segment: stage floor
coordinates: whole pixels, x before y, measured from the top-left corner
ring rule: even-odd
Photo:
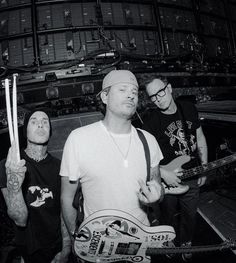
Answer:
[[[212,191],[206,191],[201,193],[199,207],[198,211],[200,215],[208,224],[212,228],[222,241],[229,240],[236,241],[236,188],[231,187],[233,188],[229,189],[223,189]],[[236,250],[232,250],[234,253],[236,256]]]
[[[200,196],[200,202],[197,216],[197,220],[196,229],[193,241],[193,246],[205,246],[222,244],[224,241],[229,240],[236,241],[236,199],[234,200],[228,198],[218,194],[213,190],[207,190],[202,192]],[[218,263],[232,263],[236,262],[236,250],[228,249],[224,250],[217,250],[213,252],[204,252],[194,253],[192,259],[188,262],[195,263],[207,263],[211,262]],[[155,256],[155,262],[168,263],[184,263],[180,255],[177,255],[172,258],[168,258],[163,255],[161,256]],[[233,193],[236,197],[236,188]]]

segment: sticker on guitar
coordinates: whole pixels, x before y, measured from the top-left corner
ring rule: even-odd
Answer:
[[[185,170],[186,169],[182,169],[183,175],[179,176],[180,179],[183,180],[200,175],[209,171],[213,170],[231,163],[235,161],[236,161],[236,153],[233,154],[225,157],[208,163],[204,165],[194,167],[194,168],[189,169]],[[190,156],[184,155],[185,156],[180,156],[171,161],[169,164],[165,165],[162,166],[162,168],[167,170],[169,171],[173,171],[178,168],[180,168],[184,165],[191,161],[191,160]],[[162,184],[164,188],[165,192],[165,194],[172,194],[176,195],[185,193],[189,190],[189,186],[181,184],[177,187],[173,187],[169,186],[163,182]],[[211,174],[207,174],[207,176],[209,175]]]
[[[168,241],[172,241],[175,237],[175,232],[173,227],[165,225],[150,227],[143,224],[131,215],[119,210],[101,210],[89,216],[80,226],[78,230],[75,234],[74,251],[78,257],[89,262],[109,262],[124,261],[148,263],[150,262],[150,258],[146,254],[147,249],[152,248],[164,247],[162,245]]]

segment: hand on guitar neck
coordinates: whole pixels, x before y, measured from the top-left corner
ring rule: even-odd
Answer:
[[[181,181],[180,176],[183,175],[182,169],[180,168],[178,168],[172,171],[173,170],[168,170],[164,167],[166,166],[161,166],[160,169],[161,173],[161,177],[164,181],[169,187],[178,187],[181,183]]]
[[[165,192],[165,194],[176,194],[174,195],[186,193],[189,189],[188,185],[183,185],[182,186],[180,177],[184,174],[183,173],[181,166],[176,169],[172,170],[167,168],[167,166],[162,166],[160,167],[162,182],[162,184],[164,188]]]
[[[192,168],[188,169],[182,169],[182,166],[188,164],[191,160],[190,156],[185,155],[176,158],[166,165],[160,167],[161,172],[161,176],[164,182],[162,183],[165,190],[165,194],[183,194],[189,190],[189,186],[182,184],[182,180],[193,177],[198,178],[198,176],[205,176],[207,172],[218,168],[233,162],[236,161],[236,153],[225,157],[208,163],[203,165],[196,166]],[[209,173],[206,175],[208,176],[211,174]]]

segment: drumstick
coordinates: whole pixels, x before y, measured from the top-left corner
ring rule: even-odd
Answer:
[[[9,80],[7,77],[5,80],[5,94],[6,100],[7,116],[8,125],[10,140],[11,144],[13,143],[14,139],[13,132],[12,121],[11,108],[10,99],[9,84]]]
[[[18,126],[17,109],[17,97],[16,82],[16,78],[18,74],[16,73],[17,74],[13,74],[13,96],[13,120],[14,136],[16,147],[17,161],[20,161],[19,143],[18,130]]]
[[[12,94],[13,108],[13,112],[12,114],[11,111],[10,90],[9,85],[9,80],[7,77],[5,80],[5,92],[6,100],[7,116],[9,133],[11,145],[13,144],[13,141],[15,141],[16,149],[16,155],[17,161],[20,161],[19,142],[18,131],[17,108],[17,100],[16,81],[16,76],[19,74],[13,74],[13,90]],[[12,119],[12,115],[13,113],[13,122]]]

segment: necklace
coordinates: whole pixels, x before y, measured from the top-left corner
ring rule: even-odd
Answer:
[[[129,166],[127,158],[128,158],[128,156],[131,144],[131,137],[132,131],[130,132],[129,141],[127,152],[124,154],[117,143],[115,139],[112,135],[108,129],[107,130],[107,131],[109,135],[112,140],[112,141],[121,155],[123,159],[123,164],[126,169]]]

